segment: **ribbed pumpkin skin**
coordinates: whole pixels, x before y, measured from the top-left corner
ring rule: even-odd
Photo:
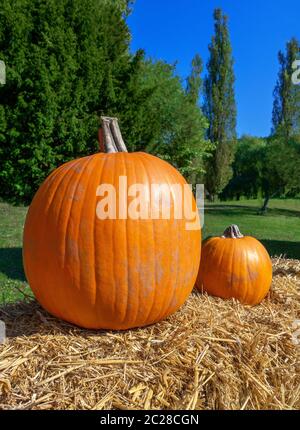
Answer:
[[[259,241],[252,237],[248,236],[235,239],[231,238],[213,237],[204,242],[202,247],[200,268],[196,283],[197,288],[215,296],[227,299],[230,298],[235,298],[244,304],[255,305],[261,302],[268,292],[270,288],[272,280],[272,264],[269,256],[265,248]]]
[[[198,230],[186,231],[184,219],[133,220],[129,219],[101,220],[96,217],[96,206],[100,199],[96,195],[96,189],[101,183],[118,184],[119,176],[127,176],[128,184],[136,183],[149,184],[174,183],[184,184],[185,180],[172,166],[156,157],[143,153],[122,153],[112,154],[97,154],[69,162],[54,171],[44,182],[36,194],[28,211],[24,231],[23,257],[26,276],[35,296],[44,308],[57,317],[86,328],[124,329],[151,324],[176,311],[184,302],[191,291],[195,282],[200,262],[201,236],[200,225]],[[175,206],[179,204],[175,196],[170,204]]]

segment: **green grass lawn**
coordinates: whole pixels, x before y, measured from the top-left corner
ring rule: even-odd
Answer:
[[[22,238],[24,221],[28,209],[24,207],[16,207],[0,202],[0,303],[13,301],[24,298],[23,292],[26,294],[31,294],[30,290],[26,282],[22,262]]]
[[[242,200],[238,202],[218,202],[206,205],[205,218],[203,233],[203,238],[214,235],[220,235],[229,224],[238,224],[243,234],[252,235],[262,241],[272,256],[279,255],[284,255],[290,258],[300,259],[300,199],[289,199],[283,200],[275,199],[270,202],[268,213],[264,216],[258,215],[258,211],[262,204],[260,200]],[[32,295],[26,282],[22,264],[22,234],[27,208],[11,206],[5,203],[0,203],[0,303],[10,302],[24,298],[24,294]]]
[[[244,235],[252,235],[259,239],[266,247],[272,256],[286,255],[286,257],[300,259],[300,200],[292,199],[281,200],[279,199],[273,199],[270,203],[267,213],[263,216],[258,214],[259,210],[262,205],[262,201],[256,200],[244,200],[232,202],[220,202],[212,204],[206,204],[203,237],[221,235],[225,228],[231,224],[237,224]]]

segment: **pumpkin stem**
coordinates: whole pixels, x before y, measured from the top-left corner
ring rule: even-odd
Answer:
[[[231,225],[227,228],[226,228],[224,232],[222,237],[225,238],[234,238],[232,239],[240,238],[244,237],[241,233],[237,225]]]
[[[99,145],[100,151],[107,153],[128,152],[125,144],[122,137],[117,118],[105,117],[101,117],[101,121],[102,127],[99,131],[98,137],[99,139]]]

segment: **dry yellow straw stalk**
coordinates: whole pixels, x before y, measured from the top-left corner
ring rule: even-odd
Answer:
[[[0,409],[201,409],[300,409],[300,331],[297,325],[300,318],[300,262],[278,259],[274,262],[274,279],[270,296],[260,305],[252,308],[243,306],[235,301],[225,301],[194,292],[180,311],[154,326],[123,332],[85,331],[57,320],[42,310],[36,302],[7,305],[0,309],[0,319],[6,322],[7,340],[0,347]]]

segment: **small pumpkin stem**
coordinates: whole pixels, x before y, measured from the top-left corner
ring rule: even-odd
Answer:
[[[237,225],[231,225],[227,228],[226,228],[224,232],[222,237],[225,238],[234,238],[232,239],[240,238],[244,237],[241,233]]]
[[[100,151],[107,153],[128,152],[125,144],[122,137],[117,118],[105,117],[101,117],[101,121],[102,127],[99,131],[98,135],[99,141],[99,145]]]

